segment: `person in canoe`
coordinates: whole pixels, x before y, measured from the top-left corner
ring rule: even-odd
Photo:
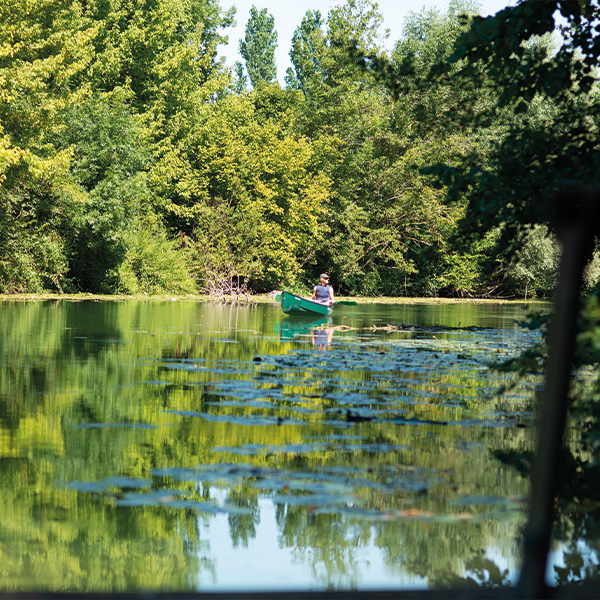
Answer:
[[[322,273],[320,276],[320,284],[315,286],[312,294],[311,299],[315,301],[329,306],[333,305],[335,301],[333,288],[329,284],[329,275]]]

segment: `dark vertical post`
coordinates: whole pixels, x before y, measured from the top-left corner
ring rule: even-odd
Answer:
[[[557,195],[557,232],[563,245],[558,286],[555,299],[555,309],[549,333],[549,355],[546,380],[540,417],[538,423],[536,452],[532,470],[532,488],[528,522],[524,534],[524,560],[519,582],[518,594],[523,598],[548,598],[549,592],[545,582],[548,553],[550,546],[555,503],[558,491],[560,466],[563,452],[563,439],[576,338],[580,291],[587,251],[596,232],[600,194],[599,189],[572,188]]]

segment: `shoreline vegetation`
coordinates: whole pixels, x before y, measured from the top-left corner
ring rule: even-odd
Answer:
[[[261,294],[242,296],[190,295],[171,295],[167,294],[151,295],[139,295],[90,294],[86,293],[74,294],[39,293],[35,294],[0,294],[0,302],[11,302],[60,301],[72,302],[91,301],[97,302],[110,301],[137,301],[160,302],[170,301],[175,302],[206,302],[247,305],[252,304],[277,304],[274,297],[280,291],[274,291],[267,294]],[[352,301],[358,304],[441,304],[507,304],[540,305],[552,303],[552,299],[538,299],[474,298],[405,297],[367,297],[353,296],[343,297],[339,296],[338,301]]]
[[[539,198],[551,196],[529,172],[557,154],[509,159],[518,150],[555,148],[546,138],[523,144],[514,136],[559,136],[556,147],[563,149],[563,107],[555,97],[521,104],[516,112],[502,104],[505,85],[458,53],[481,8],[471,0],[451,0],[446,11],[424,9],[401,22],[386,23],[374,0],[341,0],[326,14],[308,9],[290,41],[292,66],[281,85],[271,60],[277,25],[264,10],[251,12],[243,42],[245,63],[228,68],[217,56],[232,20],[249,18],[210,0],[158,0],[154,3],[14,0],[0,6],[0,130],[0,292],[7,294],[86,293],[119,297],[252,297],[274,289],[303,290],[313,285],[321,272],[330,272],[338,295],[346,297],[477,298],[552,297],[561,250]],[[547,35],[528,46],[533,58],[551,55],[554,42]],[[600,254],[587,272],[585,290],[593,289],[600,278]],[[392,52],[382,50],[385,25],[396,41]],[[594,113],[580,108],[585,130]],[[514,185],[520,190],[517,202],[510,191]],[[577,106],[588,96],[579,90]]]

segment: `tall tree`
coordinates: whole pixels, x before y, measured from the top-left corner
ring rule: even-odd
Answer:
[[[346,2],[332,9],[328,15],[326,35],[328,50],[321,63],[327,74],[326,82],[330,85],[337,85],[348,79],[364,81],[364,72],[362,75],[349,53],[350,48],[355,48],[360,52],[371,54],[376,54],[381,51],[383,42],[390,35],[388,30],[382,30],[383,22],[383,16],[375,0],[346,0]]]
[[[320,11],[308,10],[304,16],[301,23],[294,32],[292,40],[292,47],[289,54],[293,67],[287,69],[285,80],[288,87],[305,91],[310,79],[320,72],[320,58],[323,52],[325,41],[322,29],[322,20]]]
[[[236,61],[234,65],[234,74],[235,76],[233,90],[234,88],[235,93],[240,94],[247,91],[247,77],[244,73],[244,69],[243,65],[240,61]]]
[[[250,12],[250,17],[246,25],[244,39],[239,41],[239,51],[244,60],[251,83],[255,88],[260,82],[273,83],[277,76],[274,54],[277,46],[277,33],[274,28],[274,17],[268,13],[266,8],[259,11],[254,5]]]
[[[88,69],[93,57],[90,41],[97,33],[97,29],[86,25],[70,0],[16,0],[0,4],[0,290],[10,292],[35,291],[51,287],[60,289],[67,269],[65,242],[62,230],[73,190],[68,173],[71,150],[58,151],[52,144],[52,135],[58,124],[60,112],[72,103],[79,102],[87,93],[77,85],[77,78]]]
[[[146,114],[147,120],[157,137],[171,134],[174,120],[178,122],[185,120],[184,114],[194,110],[194,104],[205,101],[219,90],[218,77],[227,78],[217,56],[217,45],[226,41],[220,30],[232,24],[234,11],[223,12],[216,0],[91,0],[84,2],[83,17],[99,30],[94,40],[94,62],[85,74],[89,84],[95,89],[109,91],[119,87],[133,90],[132,106],[139,113]]]

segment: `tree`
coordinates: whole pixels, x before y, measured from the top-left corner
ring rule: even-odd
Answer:
[[[127,95],[121,88],[110,93],[96,94],[84,102],[66,108],[60,115],[60,129],[56,132],[54,142],[58,149],[71,148],[72,154],[70,173],[79,188],[79,200],[73,204],[67,244],[69,251],[69,277],[71,287],[78,290],[109,293],[118,288],[118,269],[127,251],[127,232],[147,209],[149,192],[145,172],[150,162],[151,153],[145,130],[132,114]]]
[[[401,93],[396,93],[369,63],[362,66],[355,56],[380,56],[380,29],[382,18],[374,3],[351,1],[329,13],[325,43],[319,53],[320,78],[315,77],[305,93],[306,102],[298,120],[305,134],[313,138],[330,136],[339,144],[343,159],[334,166],[331,234],[319,254],[322,268],[334,269],[343,290],[363,294],[401,294],[476,293],[482,283],[481,262],[487,251],[486,244],[458,249],[449,241],[463,209],[460,205],[444,206],[445,191],[437,188],[431,176],[420,174],[418,169],[439,161],[442,156],[453,161],[477,145],[472,128],[461,122],[469,112],[469,107],[458,113],[451,110],[467,97],[472,105],[480,95],[474,87],[457,90],[448,85],[424,83],[425,73],[450,53],[453,43],[465,28],[458,19],[459,5],[455,2],[446,16],[434,11],[410,16],[391,63],[397,71],[404,67]],[[442,127],[446,113],[452,113],[453,121]],[[493,98],[483,100],[489,105]]]
[[[491,144],[491,160],[485,165],[473,154],[458,166],[440,165],[434,170],[451,187],[450,199],[455,200],[461,194],[467,195],[468,205],[462,228],[466,235],[484,235],[494,228],[501,227],[505,247],[515,252],[522,232],[534,225],[547,225],[551,231],[558,231],[565,221],[586,218],[585,208],[571,205],[575,195],[569,191],[598,185],[600,105],[596,71],[600,50],[598,31],[600,24],[600,8],[597,1],[570,2],[563,0],[540,2],[527,0],[485,19],[474,19],[472,26],[459,40],[447,70],[461,63],[457,75],[478,80],[483,76],[492,77],[501,91],[497,106],[511,111],[515,118],[506,134]],[[557,447],[558,457],[538,456],[538,460],[552,460],[552,467],[560,472],[560,487],[548,495],[546,508],[556,521],[552,537],[565,547],[565,567],[555,567],[559,583],[567,583],[575,577],[595,576],[596,569],[587,567],[576,553],[584,531],[590,531],[593,525],[585,506],[598,499],[598,470],[600,418],[600,380],[582,385],[573,373],[561,399],[569,410],[569,430],[578,432],[565,447]],[[563,303],[562,321],[573,319],[573,355],[566,356],[568,370],[589,366],[597,370],[599,362],[600,320],[598,297],[594,294],[583,301],[581,310],[573,303],[567,316]],[[550,368],[549,359],[561,356],[558,346],[548,348],[547,332],[560,331],[560,325],[551,320],[544,332],[544,343],[525,350],[518,359],[508,362],[503,368],[524,371]],[[543,587],[543,565],[539,583],[535,583],[534,553],[546,554],[546,540],[530,526],[527,532],[525,561],[521,579],[522,592],[535,586]],[[567,22],[555,53],[538,40],[556,30],[555,16],[558,12]],[[524,324],[531,329],[539,328],[549,320],[536,315]],[[545,119],[538,119],[540,104],[550,107]],[[478,115],[482,127],[489,123],[489,118]],[[549,372],[548,389],[557,389]],[[581,249],[592,255],[593,243]],[[580,290],[572,288],[563,292],[577,295]],[[568,286],[570,274],[565,273],[564,283]]]
[[[250,12],[250,17],[246,25],[245,36],[239,43],[239,51],[245,62],[247,71],[252,85],[256,88],[260,82],[271,83],[276,80],[277,75],[274,55],[277,44],[277,33],[274,29],[274,18],[264,8],[260,12],[254,5]]]
[[[386,83],[395,100],[394,121],[398,134],[403,136],[410,145],[433,145],[426,160],[413,166],[425,170],[421,175],[428,175],[427,166],[445,161],[453,166],[475,153],[481,164],[486,164],[490,142],[504,135],[508,118],[505,112],[498,112],[488,129],[482,129],[472,116],[492,111],[500,92],[489,78],[481,77],[476,84],[471,79],[454,77],[458,64],[448,70],[446,60],[452,55],[457,39],[468,29],[470,21],[478,12],[480,6],[468,0],[453,0],[445,13],[432,9],[410,14],[404,23],[402,36],[395,45],[389,65],[388,77],[379,78]],[[504,262],[495,259],[493,252],[498,236],[494,230],[476,240],[456,238],[456,222],[465,215],[465,199],[459,195],[451,205],[446,202],[447,190],[441,188],[438,198],[442,212],[444,205],[449,208],[448,219],[441,235],[435,243],[422,245],[415,255],[415,274],[408,283],[412,293],[422,295],[487,295],[505,287],[507,275]],[[435,180],[429,179],[428,186],[436,187]],[[371,65],[377,66],[377,57]]]
[[[45,288],[62,289],[68,268],[68,262],[65,238],[73,197],[77,195],[68,172],[72,149],[58,150],[53,144],[52,137],[63,108],[86,97],[86,91],[77,84],[79,77],[88,69],[93,57],[90,42],[97,33],[96,29],[86,24],[70,0],[47,1],[43,0],[18,1],[0,4],[0,289],[7,292],[40,291]]]
[[[244,73],[244,69],[242,64],[239,60],[234,63],[235,82],[234,80],[234,93],[240,94],[247,91],[247,78]]]
[[[321,12],[308,10],[304,16],[301,23],[294,32],[292,39],[292,47],[289,54],[293,67],[287,69],[285,81],[289,88],[306,91],[310,80],[321,72],[320,58],[323,54],[325,41],[322,27]]]
[[[228,40],[218,31],[232,24],[235,8],[223,13],[218,2],[211,0],[157,0],[150,2],[143,0],[91,0],[83,4],[82,18],[98,31],[93,43],[94,59],[84,78],[93,89],[107,91],[122,87],[133,91],[132,104],[136,112],[147,115],[149,124],[157,136],[163,136],[171,130],[165,123],[172,118],[177,119],[196,102],[206,100],[218,89],[218,85],[225,85],[226,73],[218,59],[217,45]]]
[[[600,51],[600,45],[593,41],[600,13],[597,3],[555,0],[547,2],[524,1],[485,19],[475,17],[470,30],[459,39],[454,53],[449,59],[448,72],[460,63],[453,78],[469,78],[477,84],[484,77],[491,78],[501,92],[493,115],[475,114],[482,127],[488,127],[499,110],[509,110],[514,117],[505,133],[491,142],[487,162],[483,163],[475,153],[466,156],[461,166],[439,166],[433,169],[450,188],[449,200],[454,201],[461,195],[467,195],[468,205],[462,230],[482,235],[501,224],[503,247],[513,248],[519,230],[532,224],[553,225],[549,200],[561,187],[576,180],[583,183],[596,180],[600,164],[599,143],[600,101],[594,90],[594,71]],[[557,11],[568,21],[556,53],[539,37],[551,34],[555,28],[554,15]]]
[[[216,46],[225,39],[217,31],[231,23],[233,12],[223,13],[215,0],[133,0],[93,0],[83,3],[76,1],[18,0],[0,5],[0,286],[5,291],[33,291],[68,288],[109,292],[119,288],[119,268],[129,253],[128,243],[135,228],[155,236],[153,247],[161,247],[173,257],[172,241],[155,222],[147,229],[138,223],[139,214],[151,210],[145,171],[163,160],[186,133],[195,112],[229,85],[229,76],[217,57]]]
[[[329,211],[331,182],[327,160],[333,152],[322,142],[314,142],[291,131],[294,118],[293,107],[299,92],[285,91],[275,84],[260,86],[251,92],[240,96],[230,95],[214,105],[206,106],[202,117],[195,121],[189,134],[165,162],[152,171],[153,185],[164,199],[160,208],[165,219],[173,229],[184,231],[197,248],[197,264],[202,287],[216,292],[225,289],[232,280],[244,285],[251,281],[255,290],[268,290],[284,285],[295,286],[306,264],[311,261],[326,232],[326,218]]]

